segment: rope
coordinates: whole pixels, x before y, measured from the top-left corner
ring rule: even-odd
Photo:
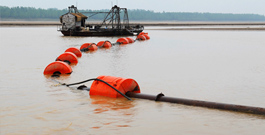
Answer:
[[[94,78],[86,80],[80,82],[68,84],[57,82],[59,81],[55,81],[62,85],[64,85],[68,87],[74,85],[76,85],[91,81],[95,80],[98,81],[105,83],[107,85],[113,89],[124,97],[128,99],[129,100],[133,100],[127,96],[114,87],[112,86],[108,83],[103,80],[97,78]]]

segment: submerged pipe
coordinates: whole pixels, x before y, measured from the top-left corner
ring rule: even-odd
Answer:
[[[172,103],[185,104],[183,105],[197,106],[210,108],[226,110],[241,112],[248,113],[256,114],[265,115],[265,108],[256,107],[246,106],[240,105],[228,104],[213,102],[204,101],[187,99],[171,97],[169,97],[163,96],[165,95],[161,93],[157,95],[152,95],[139,93],[127,92],[126,95],[133,98],[147,99],[157,101],[168,102]]]

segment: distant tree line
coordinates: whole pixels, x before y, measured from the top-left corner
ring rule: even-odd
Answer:
[[[225,13],[227,14],[221,13],[200,13],[196,12],[192,13],[188,12],[158,12],[157,14],[157,12],[142,10],[129,10],[128,15],[129,13],[129,17],[133,20],[150,20],[159,21],[163,20],[170,21],[265,21],[265,16],[256,14],[237,14]]]
[[[39,18],[48,19],[58,19],[58,17],[68,11],[66,9],[62,10],[54,9],[56,8],[44,9],[38,8],[38,9],[31,7],[14,7],[10,8],[5,6],[0,6],[1,15],[1,19],[41,19]]]
[[[134,10],[128,10],[129,19],[131,20],[140,21],[265,21],[265,17],[264,15],[252,14],[231,14],[225,13],[227,14],[219,13],[202,13],[194,12],[196,13],[182,12],[156,12],[148,10],[136,9],[132,9]],[[1,19],[6,19],[29,20],[48,19],[52,20],[59,19],[60,16],[68,12],[68,9],[59,10],[59,9],[54,8],[44,9],[38,8],[38,9],[31,7],[14,7],[0,6],[0,15]],[[103,20],[105,15],[106,14],[99,14],[89,18],[88,20]],[[106,9],[104,10],[79,10],[79,12],[106,12],[110,11]],[[83,13],[88,16],[92,15],[93,14]]]

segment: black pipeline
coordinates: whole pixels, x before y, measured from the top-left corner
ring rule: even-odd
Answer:
[[[157,101],[168,102],[172,103],[185,104],[183,105],[197,106],[210,108],[226,110],[233,111],[248,113],[255,114],[265,115],[265,108],[256,107],[246,106],[240,105],[228,104],[213,102],[203,101],[187,99],[171,97],[169,97],[163,96],[165,95],[161,93],[157,95],[152,95],[139,93],[127,92],[126,95],[133,98],[147,99]]]
[[[213,102],[196,100],[179,98],[173,97],[169,97],[163,96],[165,95],[161,93],[157,95],[152,95],[140,93],[136,93],[129,91],[126,93],[125,94],[125,95],[115,88],[105,81],[98,78],[94,78],[75,83],[69,84],[61,83],[55,80],[52,80],[60,84],[68,87],[74,85],[81,84],[89,81],[96,80],[102,82],[106,84],[116,91],[129,100],[132,100],[128,97],[143,99],[147,99],[151,100],[158,101],[166,102],[175,103],[193,106],[205,107],[209,108],[226,110],[240,112],[249,113],[254,114],[265,115],[265,108],[256,107],[246,106],[240,105],[228,104]],[[84,85],[82,85],[77,88],[77,89],[81,90],[85,90],[90,91],[90,88]],[[138,88],[138,84],[137,87],[135,88]]]

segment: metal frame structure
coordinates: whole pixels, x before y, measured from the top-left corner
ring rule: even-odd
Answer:
[[[119,30],[123,28],[121,27],[125,26],[125,28],[128,28],[129,26],[129,19],[128,15],[127,8],[121,8],[116,5],[108,12],[108,13],[105,18],[101,25],[102,26],[104,26],[105,24],[106,27],[110,25],[111,23],[111,28],[113,29],[117,29]],[[123,10],[124,15],[123,19],[123,23],[121,23],[121,21],[120,12],[121,14]]]
[[[91,17],[97,14],[101,13],[105,13],[107,14],[104,19],[102,23],[99,25],[100,27],[104,26],[106,27],[111,26],[111,29],[115,29],[120,30],[124,27],[127,28],[129,27],[129,19],[128,15],[127,8],[121,8],[116,5],[114,6],[113,6],[111,10],[108,12],[80,12],[83,13],[94,13],[88,17]],[[123,22],[121,22],[121,16],[122,12],[124,14],[123,18]]]

